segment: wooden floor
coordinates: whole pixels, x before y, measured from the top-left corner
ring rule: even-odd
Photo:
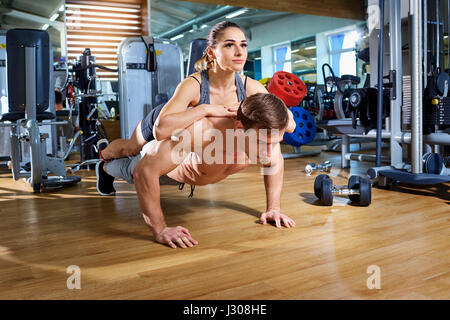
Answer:
[[[200,245],[187,249],[174,249],[155,243],[150,231],[142,220],[133,185],[122,183],[116,184],[117,196],[101,197],[96,192],[94,170],[82,172],[83,179],[80,185],[62,190],[34,195],[24,181],[14,182],[8,172],[0,176],[0,299],[440,299],[450,299],[450,201],[449,184],[426,189],[410,189],[397,187],[390,191],[373,189],[372,205],[366,208],[349,205],[347,198],[336,197],[333,207],[321,207],[312,192],[315,175],[307,177],[303,170],[306,163],[330,159],[334,166],[331,174],[335,183],[344,185],[349,174],[364,173],[369,164],[353,162],[351,171],[339,169],[340,154],[323,152],[319,157],[286,160],[286,167],[282,205],[283,211],[298,223],[294,229],[279,229],[257,223],[259,215],[265,207],[264,188],[258,167],[249,168],[216,185],[196,188],[194,198],[188,199],[189,187],[180,192],[176,186],[162,186],[162,203],[169,226],[186,226]],[[78,265],[81,271],[81,290],[67,290],[67,266]],[[367,285],[367,267],[377,265],[381,272],[381,289],[368,290]]]

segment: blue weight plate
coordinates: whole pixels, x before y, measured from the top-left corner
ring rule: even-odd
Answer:
[[[292,133],[285,133],[283,139],[289,144],[295,146],[299,146],[304,145],[310,142],[314,139],[316,132],[316,124],[314,119],[308,111],[301,107],[292,107],[291,110],[293,114],[295,123],[297,124],[295,131]]]

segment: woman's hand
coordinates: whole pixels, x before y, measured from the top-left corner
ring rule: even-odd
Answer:
[[[235,109],[234,105],[217,105],[206,104],[202,105],[205,110],[207,118],[208,117],[236,117],[237,115],[237,106]]]
[[[237,111],[241,103],[240,102],[236,102],[236,103],[228,105],[227,106],[230,111],[238,112]]]

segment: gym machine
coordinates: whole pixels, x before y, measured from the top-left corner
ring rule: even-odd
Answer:
[[[340,78],[335,76],[334,72],[332,68],[329,64],[325,63],[322,67],[322,71],[325,83],[326,84],[324,88],[325,92],[325,97],[327,97],[332,93],[327,91],[329,86],[336,89],[333,95],[333,105],[332,114],[329,115],[329,118],[334,118],[335,115],[337,119],[348,118],[350,113],[349,102],[349,97],[351,93],[356,87],[360,82],[360,78],[352,75],[342,75]],[[319,115],[323,117],[324,109],[322,103],[319,107]],[[331,74],[331,76],[326,77],[325,67],[327,67]]]
[[[376,89],[364,87],[357,88],[361,81],[360,78],[352,75],[344,75],[337,77],[329,64],[326,63],[322,65],[322,72],[325,83],[323,90],[319,89],[318,94],[318,102],[319,108],[316,118],[318,127],[324,130],[326,135],[335,136],[343,136],[339,139],[331,140],[327,145],[326,151],[338,151],[350,153],[350,145],[359,145],[358,150],[362,150],[375,148],[373,138],[359,137],[355,137],[351,139],[347,139],[346,134],[356,131],[366,132],[376,127],[373,113],[372,104],[368,104],[376,93]],[[367,76],[364,86],[368,85],[369,76]],[[388,106],[387,98],[385,100],[386,106]],[[358,57],[363,56],[358,53]]]
[[[450,145],[450,107],[448,95],[449,77],[443,65],[442,47],[444,35],[444,25],[449,35],[449,21],[443,21],[442,16],[449,17],[449,3],[440,0],[410,1],[391,0],[387,9],[389,13],[388,20],[389,30],[385,30],[384,22],[380,24],[379,30],[373,30],[370,37],[372,88],[362,91],[355,90],[349,97],[350,104],[355,108],[370,110],[366,119],[361,114],[356,113],[355,119],[340,119],[317,124],[332,133],[342,135],[341,168],[348,168],[351,160],[375,162],[375,166],[369,169],[367,173],[370,178],[377,182],[380,187],[388,187],[392,182],[417,185],[428,185],[450,181],[450,170],[445,167],[445,146]],[[356,154],[349,152],[349,142],[352,137],[376,139],[376,155]],[[383,157],[381,153],[383,141],[389,142],[389,156]],[[385,11],[384,0],[379,0],[380,21],[384,21]],[[402,6],[410,6],[408,16],[402,18]],[[403,38],[411,43],[405,43],[401,41],[404,34],[411,36]],[[446,8],[446,14],[442,14],[442,8]],[[375,57],[378,53],[378,63]],[[363,120],[368,120],[368,126]],[[384,49],[388,43],[388,50]],[[383,162],[389,165],[382,166]]]
[[[399,97],[403,86],[403,109],[401,99],[391,99],[390,130],[382,131],[381,124],[378,118],[376,138],[379,142],[383,138],[390,139],[390,166],[384,167],[380,166],[381,148],[378,148],[376,166],[368,170],[368,175],[373,179],[378,178],[378,184],[382,187],[388,187],[393,183],[420,185],[428,185],[442,183],[450,181],[450,171],[445,166],[440,147],[450,145],[450,111],[450,107],[447,103],[449,77],[443,70],[442,65],[443,57],[441,53],[444,34],[441,8],[445,7],[447,19],[450,11],[449,3],[438,0],[421,1],[417,0],[411,1],[409,10],[410,20],[409,28],[411,36],[410,51],[411,75],[407,77],[406,72],[402,73],[401,16],[401,5],[406,5],[399,0],[390,1],[389,11],[390,41],[390,70],[396,70],[395,82],[402,85],[395,85]],[[379,47],[380,52],[378,82],[381,83],[383,67],[383,50],[384,25],[381,23]],[[404,155],[402,145],[409,145],[409,157],[404,161]],[[384,15],[384,0],[380,0],[380,7],[381,19]],[[447,20],[447,36],[450,27]],[[378,100],[378,112],[382,109]],[[379,89],[378,98],[382,94]]]
[[[6,35],[8,90],[8,112],[2,114],[0,121],[0,127],[10,127],[11,167],[13,179],[26,178],[32,187],[34,192],[39,192],[44,188],[57,188],[78,183],[82,178],[75,176],[67,176],[65,171],[64,158],[53,157],[52,154],[48,154],[46,141],[55,130],[54,126],[60,124],[67,124],[63,121],[55,121],[54,89],[53,82],[52,50],[48,33],[40,30],[22,29],[10,29]],[[30,155],[30,170],[26,170],[21,167],[22,151],[22,143],[27,145]],[[42,127],[50,125],[52,132],[48,133],[43,132]],[[55,176],[49,176],[51,172]],[[51,142],[50,146],[55,147]]]
[[[184,78],[184,68],[182,52],[180,48],[175,42],[164,39],[155,39],[151,37],[133,37],[122,40],[118,50],[119,82],[119,102],[121,133],[122,139],[129,139],[137,125],[150,111],[159,105],[166,102],[172,97],[175,90],[178,85]]]
[[[90,49],[86,48],[75,62],[73,62],[70,70],[71,76],[75,90],[74,99],[74,106],[69,106],[72,112],[72,107],[79,113],[79,124],[80,130],[72,141],[73,143],[79,135],[80,137],[80,147],[81,163],[70,166],[78,168],[83,167],[92,168],[99,159],[97,144],[104,139],[108,139],[106,131],[99,118],[98,98],[104,96],[101,90],[97,88],[97,78],[96,69],[98,68],[112,72],[117,72],[118,70],[113,69],[97,64],[95,56],[92,55]]]

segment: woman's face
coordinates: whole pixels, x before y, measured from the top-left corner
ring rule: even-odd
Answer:
[[[215,48],[208,48],[207,51],[211,58],[213,58],[221,69],[237,72],[241,71],[245,64],[247,57],[247,41],[244,33],[238,28],[230,27],[220,32]]]

